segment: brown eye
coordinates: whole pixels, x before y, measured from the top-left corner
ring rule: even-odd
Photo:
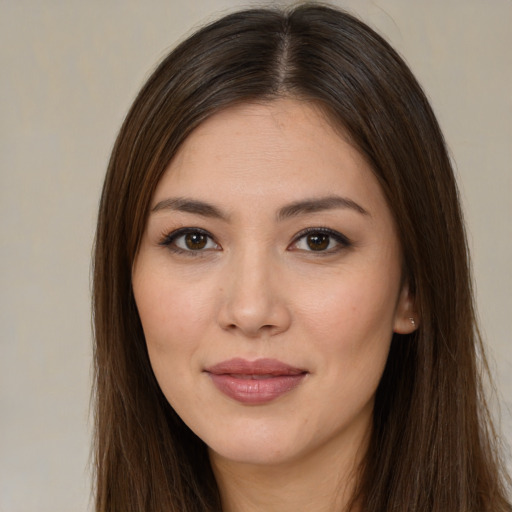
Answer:
[[[313,251],[322,251],[328,248],[330,243],[330,236],[326,234],[322,233],[313,233],[306,236],[306,242],[309,248]]]
[[[175,252],[192,254],[193,253],[200,253],[213,250],[218,251],[222,248],[215,242],[213,238],[208,232],[198,228],[181,228],[167,235],[160,243],[160,245],[164,246]]]
[[[205,248],[208,242],[208,236],[202,233],[198,232],[192,232],[185,235],[184,240],[186,247],[190,250],[200,250]]]
[[[297,235],[293,243],[289,246],[289,250],[296,250],[304,252],[312,252],[329,254],[333,254],[348,248],[352,246],[352,243],[346,236],[339,232],[328,228],[310,228],[305,230],[304,230]]]

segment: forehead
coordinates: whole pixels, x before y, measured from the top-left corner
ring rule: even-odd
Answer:
[[[341,130],[336,129],[316,104],[292,99],[280,99],[265,103],[250,103],[230,107],[215,114],[201,124],[184,142],[168,167],[158,186],[153,199],[153,205],[170,195],[192,196],[202,199],[224,199],[246,201],[267,199],[269,203],[274,199],[300,200],[304,196],[326,195],[333,192],[356,195],[360,200],[367,197],[381,198],[382,193],[370,167],[359,152],[343,134]]]

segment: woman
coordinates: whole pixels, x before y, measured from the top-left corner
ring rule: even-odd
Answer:
[[[487,369],[474,317],[466,244],[455,182],[439,127],[425,97],[408,68],[387,43],[364,24],[344,13],[323,6],[300,6],[290,11],[252,10],[229,15],[194,34],[167,57],[150,78],[133,104],[114,146],[100,206],[94,268],[97,510],[196,511],[294,510],[409,511],[510,511],[495,441],[495,435],[481,389],[479,366]]]

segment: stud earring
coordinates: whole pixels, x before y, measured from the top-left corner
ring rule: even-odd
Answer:
[[[409,319],[410,323],[414,326],[416,325],[416,321],[415,321],[414,317],[409,317]]]

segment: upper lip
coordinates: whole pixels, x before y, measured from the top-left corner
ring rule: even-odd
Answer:
[[[246,360],[242,358],[233,358],[213,365],[205,368],[206,372],[217,375],[229,374],[232,375],[271,375],[275,376],[288,375],[299,375],[307,372],[303,369],[295,367],[275,359],[263,358],[252,361]]]

